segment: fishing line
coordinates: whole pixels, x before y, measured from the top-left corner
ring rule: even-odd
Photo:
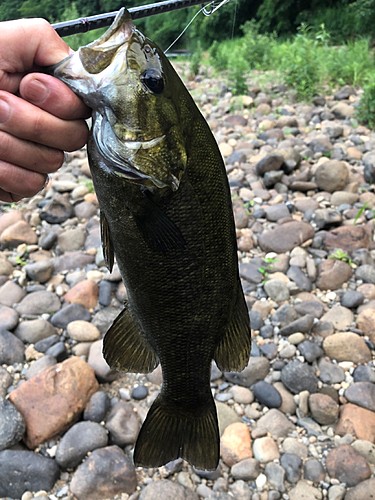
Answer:
[[[164,52],[166,54],[175,43],[180,39],[190,26],[196,18],[202,11],[205,16],[209,16],[211,15],[219,9],[219,8],[232,0],[222,0],[220,4],[216,6],[215,7],[215,2],[210,2],[210,7],[211,7],[209,11],[207,10],[207,6],[202,6],[202,7],[194,16],[184,29],[180,34]],[[235,1],[236,5],[237,5],[237,0]]]
[[[231,38],[233,41],[234,36],[234,32],[235,24],[237,13],[238,0],[235,0],[235,4],[234,11],[232,27],[232,34]]]

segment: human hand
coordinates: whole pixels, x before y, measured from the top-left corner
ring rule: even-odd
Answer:
[[[64,84],[52,76],[35,72],[46,66],[58,63],[71,53],[71,49],[57,34],[49,23],[41,19],[26,19],[0,23],[0,200],[8,202],[18,201],[24,197],[31,197],[42,189],[48,177],[48,173],[56,171],[64,162],[64,151],[73,151],[83,147],[87,140],[88,129],[84,119],[90,117],[90,111],[78,97]]]

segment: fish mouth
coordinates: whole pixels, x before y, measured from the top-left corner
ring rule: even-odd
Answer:
[[[109,68],[107,75],[105,70],[115,61],[115,57],[119,50],[126,51],[128,43],[134,31],[138,31],[132,21],[130,14],[125,8],[121,8],[111,26],[100,38],[85,46],[79,48],[76,52],[54,65],[48,67],[44,70],[63,81],[85,100],[88,93],[94,91],[103,84],[106,79],[111,80],[111,74],[120,72],[123,68]],[[123,57],[123,62],[127,59]],[[91,107],[89,102],[86,103]]]

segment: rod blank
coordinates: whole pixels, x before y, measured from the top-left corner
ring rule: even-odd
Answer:
[[[53,24],[51,25],[61,37],[63,37],[79,33],[84,33],[96,29],[110,26],[117,14],[117,10],[116,12],[107,13],[69,21]],[[135,7],[128,9],[133,19],[139,19],[162,13],[168,12],[196,5],[202,4],[203,0],[166,0],[164,1],[142,6]]]

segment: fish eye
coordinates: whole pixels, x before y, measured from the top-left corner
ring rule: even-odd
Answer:
[[[149,90],[155,94],[159,94],[163,92],[164,88],[164,81],[162,75],[160,71],[156,69],[147,69],[140,78],[141,81]]]

